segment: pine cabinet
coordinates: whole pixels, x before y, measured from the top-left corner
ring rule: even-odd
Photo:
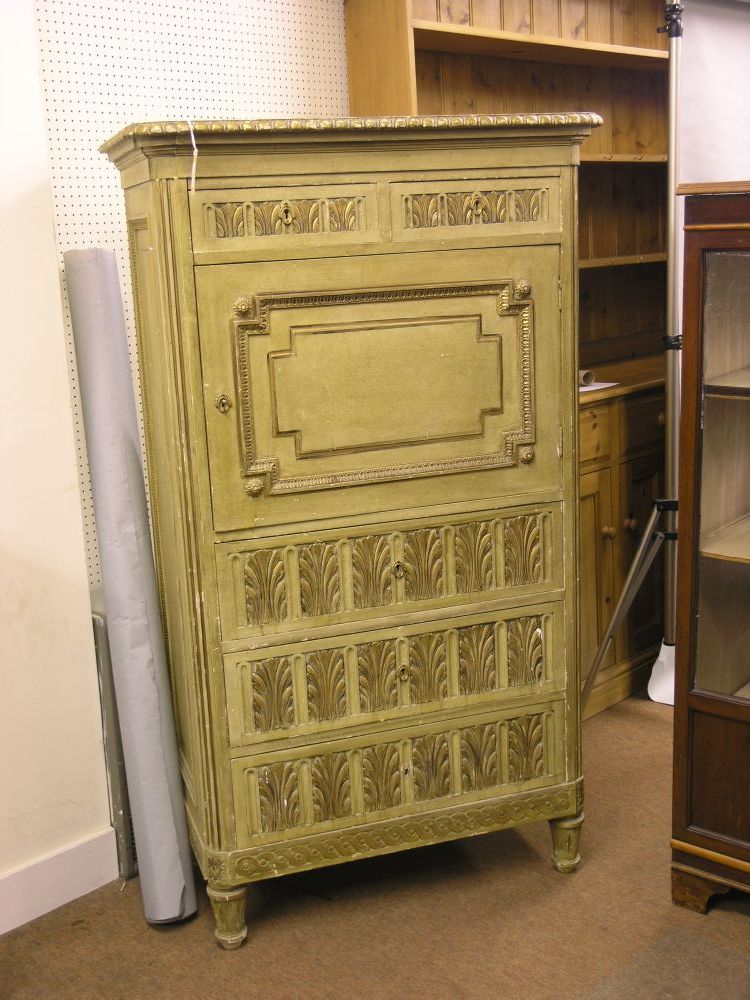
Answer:
[[[679,904],[705,913],[711,896],[735,888],[750,891],[750,633],[750,220],[750,184],[686,187],[684,328],[683,393],[680,446],[680,506],[679,523],[672,871],[673,900]]]
[[[122,172],[131,247],[154,533],[191,841],[215,911],[219,943],[234,948],[245,939],[244,888],[253,881],[539,820],[551,821],[554,865],[562,872],[576,867],[582,804],[578,695],[575,214],[577,150],[598,119],[596,114],[196,123],[197,162],[186,123],[153,123],[126,128],[102,147]]]

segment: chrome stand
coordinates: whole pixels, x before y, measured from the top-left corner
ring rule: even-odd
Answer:
[[[667,300],[665,348],[666,352],[665,391],[665,492],[668,499],[654,501],[653,511],[633,560],[609,624],[587,676],[581,694],[581,710],[585,707],[599,671],[614,638],[663,542],[668,542],[665,552],[664,595],[664,646],[673,646],[675,641],[676,615],[676,574],[679,459],[678,453],[681,382],[681,338],[680,291],[677,278],[677,257],[680,241],[677,226],[676,198],[677,176],[677,116],[683,3],[665,3],[665,24],[657,29],[659,33],[666,33],[669,41],[669,122],[667,234]],[[656,531],[656,525],[663,513],[664,528]]]

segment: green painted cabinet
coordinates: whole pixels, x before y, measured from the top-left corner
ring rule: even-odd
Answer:
[[[130,237],[155,541],[191,839],[217,916],[217,939],[228,948],[245,939],[244,886],[255,880],[544,819],[552,824],[554,862],[561,872],[575,868],[582,811],[576,587],[576,168],[579,144],[598,119],[593,114],[197,124],[196,184],[191,190],[192,146],[186,123],[155,123],[127,128],[102,147],[122,172]]]

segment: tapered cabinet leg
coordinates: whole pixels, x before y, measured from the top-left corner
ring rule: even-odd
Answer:
[[[551,820],[550,824],[553,846],[553,854],[552,859],[554,867],[561,873],[568,873],[573,872],[580,862],[579,847],[581,828],[584,817],[583,813],[573,817]]]
[[[702,914],[707,913],[709,901],[712,896],[729,892],[729,887],[690,873],[672,869],[672,900],[674,904]]]
[[[207,890],[216,922],[215,937],[221,947],[227,950],[237,949],[243,943],[247,935],[247,928],[245,920],[246,887],[225,888],[209,884]]]

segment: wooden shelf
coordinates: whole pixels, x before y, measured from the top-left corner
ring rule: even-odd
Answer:
[[[664,252],[639,255],[628,255],[600,258],[582,259],[578,262],[581,269],[589,269],[614,267],[665,262],[668,256]]]
[[[744,685],[734,692],[733,697],[736,697],[745,699],[750,700],[750,681]]]
[[[704,383],[706,395],[723,395],[750,396],[750,366],[745,368],[715,376],[706,379]]]
[[[737,521],[714,532],[701,542],[700,553],[703,557],[730,562],[745,563],[750,563],[750,515],[746,515]]]
[[[412,20],[415,49],[474,55],[489,55],[505,58],[581,65],[650,70],[667,69],[668,53],[660,50],[572,40],[470,27],[422,20]]]

